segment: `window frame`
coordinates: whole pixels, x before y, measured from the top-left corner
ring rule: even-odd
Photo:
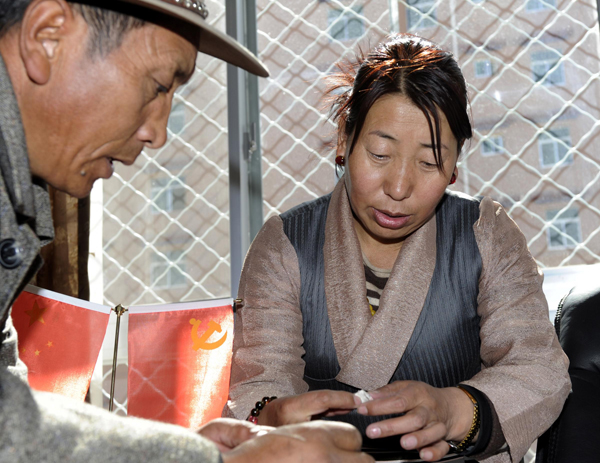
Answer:
[[[163,212],[170,213],[174,211],[179,211],[184,210],[187,204],[185,198],[182,207],[174,208],[175,200],[174,190],[182,190],[184,199],[186,192],[185,183],[185,178],[180,176],[181,177],[158,177],[151,180],[150,185],[151,215],[157,215]],[[166,208],[159,207],[158,202],[158,198],[163,195],[166,195]],[[155,185],[154,183],[162,180],[166,180],[165,185]]]
[[[352,40],[356,40],[364,36],[366,30],[363,18],[363,5],[356,5],[349,8],[330,8],[328,11],[328,22],[327,29],[330,40],[337,40],[341,42],[346,42]],[[360,24],[360,33],[355,36],[349,34],[351,21]],[[334,29],[340,27],[340,31],[344,32],[344,37],[334,36]],[[335,12],[338,15],[334,16]]]
[[[488,78],[492,76],[493,74],[493,67],[491,59],[487,58],[483,58],[485,59],[476,60],[474,63],[474,77],[479,79],[480,78]],[[483,63],[487,64],[485,73],[479,73],[478,70],[478,66],[476,65]]]
[[[525,11],[529,13],[549,10],[556,7],[556,0],[526,0]],[[531,4],[540,5],[537,7],[533,8],[529,5],[533,5]]]
[[[538,150],[539,160],[541,168],[550,168],[562,161],[564,157],[568,157],[568,159],[562,163],[561,167],[565,167],[571,165],[573,162],[573,153],[567,153],[572,147],[572,140],[569,127],[563,127],[563,128],[552,130],[548,130],[538,136]],[[554,155],[555,161],[547,165],[544,161],[544,145],[554,145]],[[560,141],[562,141],[568,146],[567,151],[563,157],[561,157],[559,151],[561,147]]]
[[[408,7],[406,10],[406,18],[407,30],[408,32],[426,29],[437,26],[437,21],[436,0],[405,0]],[[414,20],[410,20],[416,16],[415,25],[410,23]]]
[[[185,277],[187,271],[186,267],[184,251],[182,250],[172,250],[164,252],[167,260],[163,257],[156,253],[152,254],[150,266],[150,283],[152,288],[159,290],[166,290],[180,288],[186,286]],[[179,273],[183,278],[183,282],[175,284],[172,283],[173,276],[173,272]],[[155,280],[155,269],[158,268],[163,269],[159,271],[160,277]],[[166,280],[167,284],[162,285],[157,284],[162,280]],[[167,269],[166,273],[163,271]]]
[[[564,66],[564,61],[561,61],[561,53],[556,50],[540,50],[534,51],[530,54],[532,79],[535,83],[540,82],[545,86],[564,86],[566,83],[566,76]],[[543,74],[539,74],[534,70],[536,66],[544,66],[546,69]],[[546,54],[546,58],[535,58],[542,56]]]
[[[548,246],[550,250],[559,250],[574,249],[581,243],[582,239],[581,222],[578,209],[568,209],[561,214],[557,218],[555,217],[547,220],[554,226],[552,227],[548,227],[546,231]],[[573,236],[567,232],[567,225],[575,225],[578,237]],[[552,239],[557,237],[561,239],[562,243],[561,245],[553,245]],[[557,215],[558,211],[547,211],[547,217],[553,215]],[[566,214],[574,214],[574,217],[560,217]],[[555,228],[559,228],[560,232],[556,231]]]
[[[482,139],[481,144],[481,155],[485,157],[489,157],[499,155],[505,152],[504,144],[504,140],[502,135],[494,135],[490,136],[488,135]],[[491,146],[491,150],[484,149],[485,146]]]

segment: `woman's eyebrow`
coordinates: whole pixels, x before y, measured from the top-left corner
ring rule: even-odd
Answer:
[[[385,139],[393,140],[394,141],[398,141],[396,138],[389,134],[380,130],[374,130],[367,133],[370,135],[375,135]]]
[[[421,146],[425,148],[432,149],[433,149],[433,145],[430,143],[421,143]],[[446,145],[442,143],[441,145],[442,149],[446,150],[450,150],[449,149]]]

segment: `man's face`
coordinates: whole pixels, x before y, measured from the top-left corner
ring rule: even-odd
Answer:
[[[144,147],[157,148],[165,144],[167,123],[175,90],[190,77],[195,68],[196,48],[182,37],[164,28],[150,24],[127,33],[121,46],[105,56],[89,55],[87,39],[87,25],[83,26],[79,42],[73,36],[57,52],[48,98],[35,103],[40,111],[24,120],[32,173],[56,188],[78,198],[89,194],[95,181],[100,178],[108,178],[112,175],[114,161],[129,165],[133,163]]]

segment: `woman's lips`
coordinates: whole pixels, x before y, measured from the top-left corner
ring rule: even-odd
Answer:
[[[399,229],[406,225],[410,219],[410,215],[392,215],[388,213],[373,208],[375,221],[380,226],[384,228],[393,229]]]

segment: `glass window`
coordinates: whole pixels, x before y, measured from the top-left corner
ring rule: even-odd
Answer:
[[[329,32],[332,38],[341,41],[345,41],[359,38],[363,36],[364,32],[364,25],[362,17],[362,6],[356,6],[349,9],[330,9],[328,15],[328,26]]]
[[[531,55],[532,77],[535,82],[543,81],[543,85],[564,85],[565,83],[564,63],[557,64],[560,59],[560,55],[557,51],[550,50],[533,52]]]
[[[152,255],[152,260],[150,268],[151,276],[151,283],[154,288],[159,289],[164,289],[185,286],[186,282],[184,272],[186,272],[185,256],[182,259],[183,251],[176,250],[164,252],[166,259],[161,255],[156,253]],[[171,266],[168,263],[173,262]]]
[[[543,10],[557,7],[556,6],[556,0],[528,0],[526,4],[526,11],[530,12]]]
[[[436,17],[435,0],[406,0],[407,8],[406,10],[407,14],[407,21],[408,29],[411,30],[422,29],[432,27],[436,25]]]
[[[483,60],[479,60],[474,63],[475,69],[475,78],[484,78],[492,76],[492,63],[488,58]]]
[[[581,228],[578,210],[574,209],[568,209],[559,215],[557,210],[553,210],[547,211],[547,218],[551,223],[552,226],[547,229],[548,244],[551,249],[561,249],[574,248],[577,244],[581,242]]]
[[[481,152],[482,156],[490,156],[498,154],[504,152],[503,143],[503,136],[489,136],[482,141],[481,148]]]
[[[566,155],[571,145],[571,140],[569,128],[561,128],[556,130],[548,131],[541,135],[538,140],[538,147],[541,167],[550,167],[567,157],[563,164],[566,165],[573,163],[573,158],[572,154]]]
[[[174,178],[164,177],[162,178],[156,178],[151,181],[151,192],[150,196],[153,203],[152,208],[152,214],[159,214],[161,211],[168,212],[183,210],[186,205],[186,192],[185,183],[183,178]]]
[[[260,121],[265,220],[292,207],[331,192],[334,185],[335,124],[326,121],[327,111],[323,108],[324,77],[336,71],[333,62],[356,55],[358,39],[344,41],[331,39],[333,21],[327,22],[332,7],[351,14],[353,5],[361,5],[360,18],[368,39],[361,43],[365,52],[393,30],[407,31],[409,27],[453,53],[467,77],[475,139],[462,149],[460,182],[454,187],[473,196],[490,196],[500,201],[525,234],[530,251],[545,272],[600,264],[600,233],[594,233],[600,226],[600,194],[594,194],[599,173],[600,133],[600,55],[596,0],[518,0],[513,2],[473,0],[436,1],[328,0],[314,1],[272,0],[257,2],[258,51],[271,73],[272,79],[259,79],[259,96],[251,89],[252,98],[261,98]],[[142,305],[174,300],[193,300],[231,296],[231,260],[242,259],[239,243],[230,247],[229,219],[227,65],[223,62],[199,53],[196,74],[177,94],[176,103],[185,105],[185,128],[175,136],[179,123],[170,120],[171,136],[164,148],[145,151],[135,166],[122,169],[108,182],[97,183],[98,200],[91,202],[98,220],[92,220],[91,259],[103,272],[90,273],[94,301],[108,304]],[[180,242],[192,244],[181,229],[196,237],[187,267],[186,286],[166,291],[152,289],[148,243],[169,243],[164,249],[184,249]],[[546,210],[561,208],[575,197],[579,215],[582,242],[575,248],[559,251],[550,247]],[[148,206],[152,179],[177,176],[186,175],[183,210],[169,213]],[[564,63],[564,85],[543,65],[539,71],[540,81],[533,89],[532,52],[555,50]],[[570,127],[573,164],[566,164],[565,148],[544,131],[548,128]],[[210,23],[224,29],[225,0],[210,1]],[[492,76],[475,79],[475,61],[486,59],[492,61]],[[492,135],[508,135],[501,155],[492,156]],[[554,165],[560,157],[565,164],[551,172],[540,164]],[[553,234],[553,245],[563,245],[565,237]],[[564,286],[550,306],[554,308],[568,287]],[[355,29],[340,27],[340,36],[346,37]],[[165,208],[173,202],[165,194],[161,199]],[[574,235],[572,219],[564,232]],[[112,352],[105,351],[105,360],[112,365]],[[558,56],[551,54],[550,60],[555,65]]]

